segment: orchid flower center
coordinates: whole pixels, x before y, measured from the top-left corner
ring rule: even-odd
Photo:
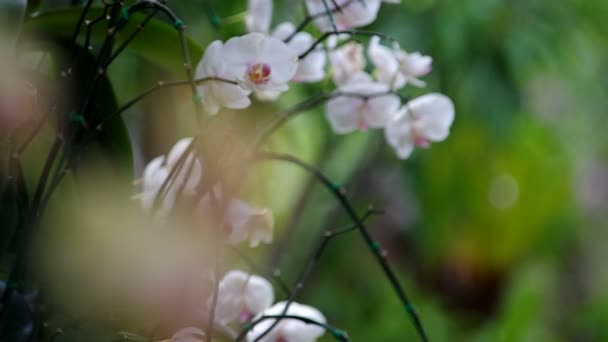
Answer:
[[[287,338],[283,336],[278,336],[275,342],[288,342]]]
[[[415,145],[421,148],[426,148],[430,147],[430,142],[424,137],[420,135],[415,135],[414,142]]]
[[[366,100],[361,100],[361,101],[358,106],[359,115],[358,116],[357,125],[358,129],[362,131],[366,131],[369,127],[369,126],[363,114],[367,109],[368,104]]]
[[[263,63],[258,63],[248,66],[247,74],[251,82],[257,85],[266,84],[270,80],[271,70],[270,65]]]
[[[358,124],[357,125],[359,130],[362,131],[367,131],[369,128],[369,126],[365,119],[361,116],[360,116],[358,120]]]
[[[246,308],[243,308],[239,314],[238,319],[240,323],[244,323],[248,322],[253,318],[253,314]]]

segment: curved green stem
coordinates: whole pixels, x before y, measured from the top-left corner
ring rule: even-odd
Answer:
[[[381,250],[380,244],[372,238],[366,228],[364,223],[356,213],[343,188],[333,182],[319,170],[312,166],[292,156],[286,154],[272,153],[261,153],[257,160],[271,160],[287,162],[298,166],[315,176],[333,195],[356,225],[359,232],[368,247],[369,251],[372,253],[388,279],[411,319],[422,341],[427,342],[428,338],[418,314],[403,288],[400,284],[395,274]]]

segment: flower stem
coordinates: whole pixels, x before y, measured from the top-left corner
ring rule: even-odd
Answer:
[[[346,212],[356,225],[369,250],[373,254],[392,286],[413,323],[422,341],[427,342],[428,338],[417,312],[413,306],[382,251],[379,243],[373,239],[367,230],[363,221],[356,213],[343,188],[333,182],[319,170],[312,166],[288,154],[270,153],[266,152],[259,155],[259,160],[271,160],[287,162],[298,166],[311,173],[331,192]]]

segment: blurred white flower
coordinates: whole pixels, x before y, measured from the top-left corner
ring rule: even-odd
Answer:
[[[260,33],[250,33],[246,35],[229,39],[224,45],[221,58],[239,82],[247,89],[253,91],[277,91],[282,92],[288,89],[287,83],[293,78],[298,68],[298,57],[294,49],[288,46],[282,41],[276,38],[267,36]]]
[[[270,210],[266,208],[261,209],[252,207],[247,203],[238,199],[232,199],[229,204],[226,213],[225,230],[228,235],[228,240],[230,243],[237,244],[247,240],[249,241],[249,246],[253,248],[258,246],[261,242],[266,243],[272,243],[273,235],[274,222],[272,214]]]
[[[273,5],[272,0],[248,0],[247,14],[245,20],[246,25],[248,32],[253,32],[268,33],[271,24],[272,16]]]
[[[351,78],[349,81],[338,89],[339,95],[328,101],[326,107],[326,115],[334,131],[339,134],[344,134],[359,130],[365,131],[369,128],[378,128],[383,127],[391,122],[395,119],[399,109],[400,103],[400,99],[397,95],[390,93],[387,85],[373,81],[369,75],[364,73],[361,73]],[[366,99],[365,96],[371,96]]]
[[[265,279],[256,275],[251,275],[241,271],[234,270],[227,273],[219,283],[219,288],[215,315],[218,322],[222,324],[226,324],[236,320],[242,323],[248,322],[253,317],[271,306],[274,299],[274,292],[271,283]],[[207,305],[210,305],[211,300],[210,298]]]
[[[187,327],[179,330],[171,337],[171,342],[200,342],[204,341],[205,334],[203,330],[199,328],[195,327]]]
[[[144,210],[148,212],[152,210],[156,196],[172,170],[185,152],[187,148],[192,142],[192,138],[184,138],[177,142],[168,153],[167,157],[163,156],[156,157],[147,164],[144,170],[142,178],[142,192],[140,196],[141,205]],[[167,193],[160,205],[159,212],[161,216],[165,216],[169,214],[174,205],[178,191],[183,188],[183,194],[193,194],[202,177],[202,165],[192,152],[190,152],[180,170],[176,175],[172,183],[167,189]]]
[[[325,67],[326,59],[325,52],[320,44],[316,49],[311,52],[304,58],[299,61],[297,71],[292,81],[297,82],[317,82],[323,79],[325,75]],[[314,44],[315,40],[312,35],[306,32],[297,32],[287,44],[299,55],[303,54]],[[287,22],[277,25],[271,36],[281,40],[285,40],[295,32],[295,27],[292,23]]]
[[[333,37],[327,42],[330,49],[329,58],[332,70],[332,78],[336,84],[340,85],[346,82],[354,75],[356,75],[364,70],[366,63],[363,46],[359,43],[355,42],[350,42],[336,48],[338,42],[336,38]]]
[[[422,55],[418,52],[412,53],[408,53],[396,45],[391,49],[380,44],[380,37],[374,35],[370,41],[368,48],[368,54],[371,61],[375,65],[374,75],[377,80],[388,85],[393,89],[398,89],[409,83],[420,88],[426,84],[418,78],[427,74],[431,71],[432,65],[432,57]]]
[[[4,51],[8,43],[2,39],[2,30],[0,26],[0,74],[2,77],[0,80],[0,136],[7,137],[15,129],[20,127],[36,116],[39,97],[37,88],[18,72],[20,69],[13,58],[6,57],[7,51]]]
[[[415,146],[426,148],[429,147],[431,142],[437,142],[445,140],[449,134],[449,130],[454,119],[455,112],[453,103],[447,96],[436,93],[431,93],[414,99],[410,101],[400,110],[398,119],[385,127],[385,135],[388,142],[395,150],[400,159],[406,159],[410,156]]]
[[[368,47],[368,55],[375,68],[373,75],[379,81],[388,85],[394,89],[398,89],[404,86],[406,82],[406,79],[399,69],[399,64],[393,50],[380,44],[380,37],[374,35],[370,40]]]
[[[184,165],[176,177],[174,184],[175,185],[186,183],[184,190],[186,193],[193,194],[202,177],[202,167],[200,162],[191,151],[184,161]],[[167,155],[166,164],[169,167],[167,171],[170,171],[173,166],[177,164],[184,154],[194,138],[188,137],[180,140],[175,144]],[[191,167],[190,173],[187,171]]]
[[[152,209],[156,195],[167,177],[169,172],[165,166],[165,156],[159,156],[150,161],[145,167],[142,178],[142,192],[139,197],[142,207],[146,212],[150,212]],[[170,191],[165,198],[161,205],[161,212],[169,213],[173,205],[173,199],[170,198],[171,194]]]
[[[432,68],[432,57],[424,55],[418,52],[408,53],[404,50],[396,49],[395,52],[396,57],[399,63],[399,71],[406,77],[407,81],[413,85],[420,87],[425,86],[425,83],[417,78],[424,76],[430,72]]]
[[[306,323],[296,319],[282,319],[268,334],[259,340],[259,342],[314,342],[324,334],[325,328],[315,325]],[[326,324],[326,319],[320,311],[313,307],[292,302],[288,308],[286,315],[298,316],[313,320],[322,324]],[[247,342],[253,342],[274,324],[275,319],[266,319],[257,324],[247,333]],[[256,319],[265,316],[281,315],[283,312],[287,303],[285,300],[274,305],[257,316]]]
[[[250,104],[249,96],[252,90],[245,89],[239,85],[231,84],[224,81],[211,81],[205,82],[198,86],[204,108],[211,115],[215,114],[223,107],[234,109],[240,109],[248,107]],[[202,59],[198,65],[196,71],[196,78],[213,77],[218,77],[230,80],[237,80],[236,75],[230,65],[224,62],[225,55],[222,42],[218,41],[214,41],[208,46]]]
[[[306,0],[306,6],[310,16],[319,16],[314,22],[319,29],[324,32],[333,31],[330,16],[327,12],[326,4],[332,12],[331,14],[337,29],[341,30],[365,26],[373,22],[376,18],[381,4],[381,0],[367,0],[363,1],[357,0]],[[336,9],[336,4],[340,8]]]
[[[272,212],[266,208],[256,208],[241,199],[233,198],[228,202],[223,219],[223,229],[229,243],[234,244],[238,244],[248,240],[250,247],[255,248],[261,243],[271,243],[273,238],[274,222]],[[215,209],[213,205],[212,200],[220,202],[223,200],[222,190],[220,186],[214,186],[213,192],[214,200],[211,193],[205,194],[199,203],[197,211],[203,216],[212,214]]]

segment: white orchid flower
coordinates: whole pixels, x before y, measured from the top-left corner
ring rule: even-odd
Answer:
[[[321,45],[319,46],[302,59],[299,62],[297,71],[292,81],[297,82],[317,82],[321,80],[325,77],[325,71],[326,57]],[[298,32],[291,38],[287,44],[299,55],[303,54],[314,44],[315,40],[312,35],[306,32]],[[291,36],[295,31],[295,27],[292,23],[287,22],[277,25],[271,36],[284,40]]]
[[[432,93],[413,99],[403,106],[396,121],[388,125],[385,129],[385,135],[388,142],[395,150],[400,159],[406,159],[410,156],[415,146],[424,148],[428,148],[431,142],[437,142],[445,140],[449,134],[449,130],[454,119],[455,113],[453,102],[446,96],[438,93]]]
[[[165,161],[165,156],[159,156],[150,161],[145,167],[142,178],[142,192],[139,197],[143,209],[147,212],[151,211],[157,194],[162,185],[169,173],[164,165]],[[173,199],[170,197],[172,193],[168,193],[161,205],[161,212],[168,213],[173,206]]]
[[[184,189],[185,192],[190,194],[194,193],[197,186],[200,182],[202,177],[202,167],[200,162],[191,151],[185,158],[184,163],[180,171],[177,175],[174,184],[181,184],[186,183]],[[189,137],[180,140],[175,144],[167,155],[166,164],[169,172],[178,162],[192,142],[193,138]]]
[[[317,82],[323,79],[325,74],[324,68],[326,60],[324,51],[320,47],[307,55],[307,57],[299,61],[297,71],[292,81],[297,82]],[[249,0],[246,21],[246,25],[249,32],[253,32],[268,33],[271,22],[273,6],[271,0]],[[298,32],[294,34],[296,28],[292,23],[284,22],[276,27],[270,36],[278,39],[284,41],[293,34],[287,45],[293,49],[298,56],[310,48],[314,42],[313,36],[306,32]],[[278,90],[261,90],[256,92],[256,98],[263,100],[275,100],[282,92]]]
[[[228,202],[223,219],[223,230],[229,243],[234,244],[239,244],[243,242],[248,241],[250,247],[255,248],[261,243],[271,243],[273,239],[274,221],[272,213],[268,208],[257,208],[240,199],[232,198]],[[217,184],[213,189],[212,193],[205,194],[198,205],[198,212],[202,215],[213,215],[213,211],[217,209],[212,205],[212,201],[214,200],[220,203],[224,200],[221,187]],[[216,197],[212,200],[211,196]]]
[[[328,101],[326,107],[326,115],[334,131],[338,134],[344,134],[359,130],[364,131],[370,128],[379,128],[383,127],[395,119],[400,106],[400,99],[397,95],[390,93],[388,85],[373,81],[369,75],[364,73],[360,73],[352,78],[345,84],[338,89],[339,95]],[[371,96],[366,99],[365,96]]]
[[[248,240],[250,247],[255,248],[261,243],[272,243],[273,235],[274,222],[272,214],[270,210],[266,208],[261,209],[250,206],[247,202],[237,199],[233,199],[229,202],[226,214],[225,231],[228,235],[228,241],[233,244],[237,244]]]
[[[337,39],[333,37],[327,42],[330,49],[329,58],[331,66],[333,80],[338,85],[345,84],[353,75],[357,75],[365,69],[366,63],[363,46],[357,42],[349,42],[337,48]]]
[[[215,316],[218,322],[222,324],[227,324],[236,320],[242,323],[248,322],[253,317],[271,306],[274,299],[274,291],[271,283],[262,277],[255,275],[251,275],[241,271],[234,270],[227,273],[222,279],[219,284],[218,295]]]
[[[412,53],[408,53],[395,45],[392,49],[380,44],[380,37],[373,36],[370,41],[368,48],[368,55],[372,63],[375,67],[374,75],[377,80],[388,85],[393,89],[399,89],[409,83],[415,86],[422,87],[426,84],[418,78],[424,76],[430,72],[432,67],[432,58],[429,56],[424,56],[418,52]]]
[[[272,17],[273,5],[272,0],[248,0],[247,13],[245,18],[245,22],[248,32],[253,32],[268,33],[270,28]]]
[[[212,80],[203,83],[198,86],[202,103],[206,112],[211,115],[217,114],[219,110],[223,107],[234,109],[242,109],[248,107],[251,103],[249,97],[251,90],[237,85],[221,81]],[[230,65],[224,62],[225,53],[223,51],[223,44],[219,41],[214,41],[208,46],[202,59],[196,69],[196,78],[217,77],[229,80],[236,80],[236,75]]]
[[[279,322],[269,333],[259,340],[259,342],[314,342],[325,333],[325,329],[319,326],[302,322],[301,320],[284,318],[279,321]],[[292,302],[286,311],[286,315],[297,316],[313,320],[322,324],[326,324],[326,318],[320,311],[313,307]],[[251,342],[255,341],[275,323],[276,319],[265,319],[254,326],[247,334],[247,341]],[[265,310],[253,320],[265,316],[273,316],[282,314],[288,302],[282,301]]]
[[[283,92],[289,89],[287,84],[294,76],[298,68],[298,56],[294,50],[279,39],[259,33],[250,33],[246,35],[229,39],[223,47],[221,56],[226,66],[230,69],[242,86],[251,91],[276,91]]]
[[[331,14],[337,29],[342,30],[365,26],[372,23],[376,19],[381,4],[381,0],[367,0],[363,1],[353,0],[307,0],[305,1],[308,12],[312,16],[318,17],[314,22],[317,27],[322,31],[326,32],[333,31],[333,27],[331,21],[327,8],[333,12]],[[336,4],[340,8],[336,9]]]
[[[184,138],[177,142],[172,148],[166,157],[162,156],[156,157],[147,164],[142,175],[142,192],[140,196],[141,205],[144,210],[148,212],[152,210],[156,196],[172,170],[185,152],[187,148],[192,142],[192,138]],[[174,205],[178,190],[183,189],[184,194],[193,194],[201,180],[202,176],[202,166],[200,162],[191,151],[186,158],[181,168],[168,188],[165,198],[162,200],[159,211],[161,216],[166,216],[170,212]]]

